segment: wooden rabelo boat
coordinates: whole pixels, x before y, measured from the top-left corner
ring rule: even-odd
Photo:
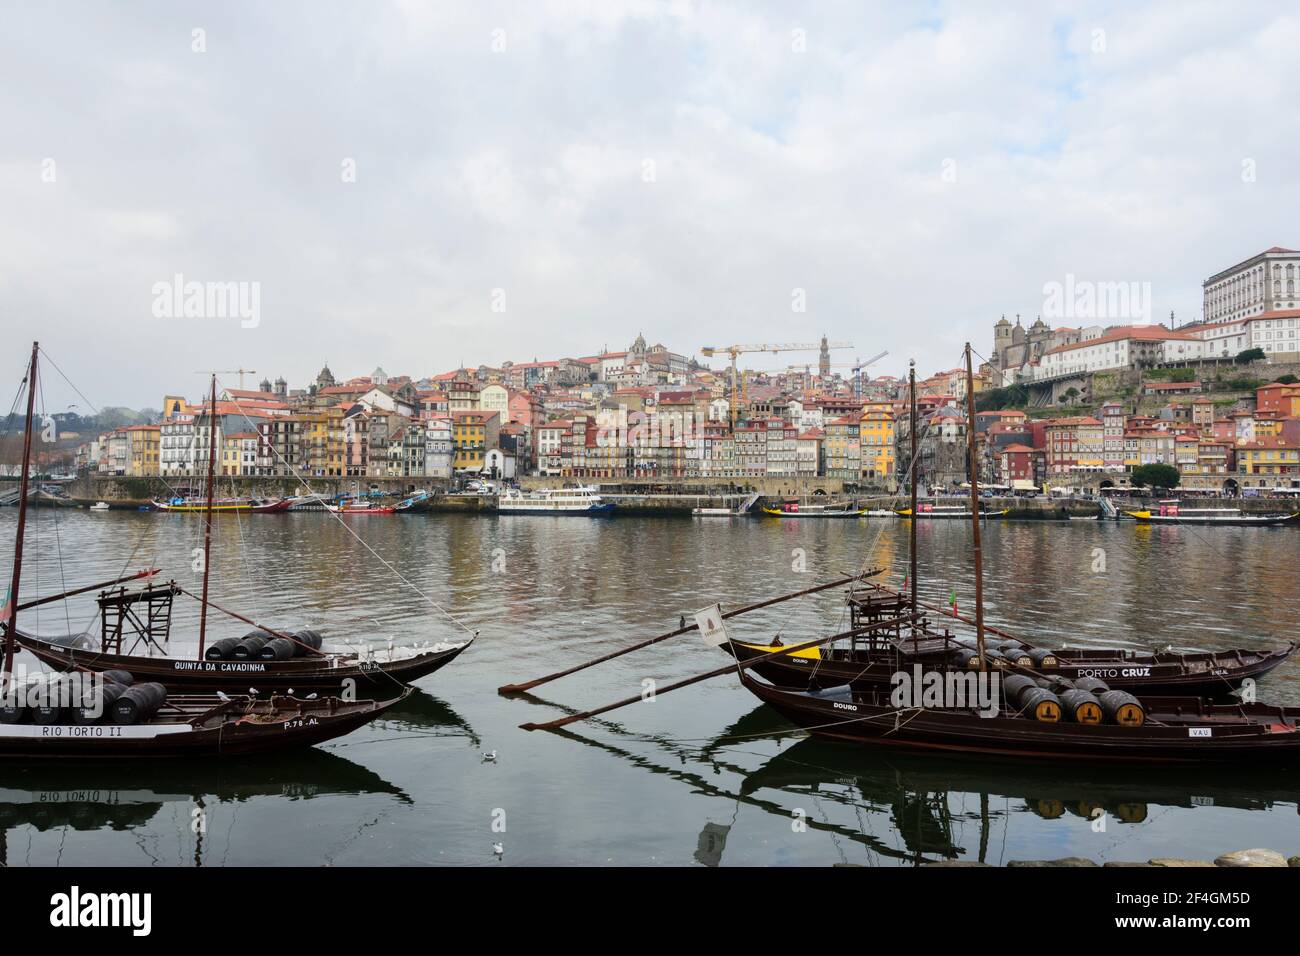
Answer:
[[[919,659],[891,676],[890,687],[848,681],[832,686],[813,686],[801,666],[791,686],[780,686],[749,673],[781,657],[798,659],[823,645],[893,637],[892,646],[913,639],[921,647],[937,636],[926,625],[916,593],[917,561],[915,522],[911,523],[910,596],[894,593],[866,620],[854,619],[850,630],[788,646],[755,646],[754,657],[739,656],[730,665],[656,688],[656,696],[735,670],[743,686],[796,725],[817,736],[904,751],[951,752],[1053,760],[1160,763],[1236,762],[1300,768],[1300,710],[1254,703],[1216,704],[1201,696],[1137,696],[1094,677],[1070,678],[1037,670],[1033,659],[1002,655],[988,645],[984,620],[972,357],[967,344],[967,426],[975,596],[974,668],[952,657],[945,632],[936,643],[934,665]],[[718,646],[730,641],[724,619],[762,604],[723,614],[718,606],[697,613],[697,627],[708,644]],[[542,723],[523,723],[523,729],[555,729],[639,702],[639,696]],[[506,693],[524,690],[692,629],[685,628],[532,682],[501,688]],[[911,373],[911,512],[916,514],[917,417],[914,367]],[[1278,652],[1283,659],[1295,646]]]
[[[1258,680],[1289,658],[1300,646],[1298,641],[1267,650],[1245,649],[1149,652],[1112,648],[1040,648],[986,624],[985,631],[998,637],[986,651],[986,664],[1003,670],[1013,664],[1043,677],[1102,679],[1110,688],[1141,694],[1191,694],[1215,698],[1230,695],[1247,679]],[[888,631],[875,631],[832,645],[817,646],[792,655],[774,655],[757,662],[753,670],[777,686],[822,688],[850,684],[856,689],[890,686],[891,676],[918,663],[929,669],[949,665],[962,669],[978,669],[978,651],[973,640],[932,628],[925,616],[913,622],[909,619]],[[911,606],[907,595],[870,582],[865,590],[851,589],[846,598],[853,627],[907,614]],[[742,661],[755,660],[779,649],[781,645],[730,640],[720,647]],[[923,603],[921,607],[967,624],[974,622],[951,611]]]
[[[346,734],[379,716],[412,692],[409,687],[394,687],[383,700],[356,701],[333,697],[274,695],[259,699],[258,693],[204,696],[171,695],[161,683],[138,679],[134,673],[95,674],[77,686],[77,695],[51,693],[33,706],[28,693],[36,682],[19,682],[14,675],[14,659],[19,647],[17,617],[21,610],[88,590],[78,589],[24,604],[19,601],[22,571],[39,349],[35,342],[26,379],[27,401],[21,476],[21,493],[9,596],[0,611],[0,625],[4,628],[3,665],[0,680],[0,757],[19,759],[107,759],[249,754],[311,745]],[[202,621],[206,621],[207,575],[205,571]],[[71,681],[63,675],[45,686],[70,685]],[[210,544],[211,514],[209,510],[205,552]],[[210,478],[215,451],[210,449]],[[246,675],[239,684],[247,689]],[[215,375],[212,400],[215,409]]]

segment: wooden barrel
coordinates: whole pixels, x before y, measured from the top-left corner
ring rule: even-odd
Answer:
[[[73,705],[69,698],[70,690],[66,680],[61,675],[51,677],[37,693],[36,700],[30,710],[33,723],[43,725],[68,724]]]
[[[1050,691],[1035,686],[1025,690],[1020,694],[1019,701],[1020,708],[1025,715],[1041,722],[1058,722],[1061,718],[1063,709],[1061,700]]]
[[[275,638],[262,647],[258,655],[261,660],[286,660],[292,658],[295,654],[295,643],[287,638]]]
[[[320,650],[323,643],[323,638],[316,630],[303,628],[295,632],[292,635],[299,644],[295,644],[295,652],[297,656],[307,656],[309,653],[306,648],[299,645],[307,645],[316,650]]]
[[[146,682],[127,687],[111,706],[112,722],[118,724],[136,724],[148,721],[158,710],[165,701],[167,694],[163,685],[155,682]]]
[[[129,671],[117,669],[102,671],[102,675],[106,682],[119,684],[125,687],[134,684],[134,677]]]
[[[29,717],[28,707],[16,703],[16,698],[6,699],[0,706],[0,724],[19,724],[25,722]]]
[[[92,692],[88,699],[75,709],[73,717],[76,724],[95,724],[107,722],[112,705],[128,688],[123,684],[106,682],[98,693]]]
[[[1059,666],[1059,659],[1053,651],[1041,648],[1034,648],[1028,652],[1034,666],[1043,669],[1047,669],[1054,668]]]
[[[1141,803],[1122,803],[1115,806],[1113,812],[1118,819],[1126,823],[1141,823],[1147,818],[1148,812],[1147,804]]]
[[[231,659],[240,661],[253,660],[258,658],[262,649],[269,642],[266,638],[253,634],[241,639],[231,653]]]
[[[1111,689],[1105,681],[1095,677],[1082,677],[1074,679],[1074,684],[1075,688],[1087,691],[1095,695],[1099,695]]]
[[[1002,680],[1002,692],[1004,701],[1011,707],[1018,706],[1020,696],[1026,689],[1037,686],[1032,677],[1021,675],[1011,675]]]
[[[1059,675],[1053,675],[1046,678],[1046,688],[1059,696],[1067,691],[1074,689],[1074,683],[1070,680]]]
[[[1101,724],[1103,717],[1103,712],[1100,702],[1096,696],[1086,690],[1072,689],[1060,695],[1060,700],[1064,716],[1066,720],[1082,724]]]
[[[1009,666],[1009,662],[1006,657],[999,651],[995,649],[986,649],[985,658],[989,666],[1004,669]]]
[[[976,650],[962,648],[951,652],[951,658],[954,665],[970,670],[979,670],[979,656]]]
[[[1107,722],[1129,727],[1139,727],[1144,724],[1146,715],[1144,706],[1135,696],[1124,691],[1112,690],[1099,695],[1100,706]]]
[[[224,638],[213,643],[205,649],[205,660],[216,661],[229,659],[240,642],[239,638]]]
[[[1030,654],[1026,651],[1018,649],[1004,649],[1003,653],[1009,663],[1017,667],[1028,669],[1033,667],[1034,663]]]

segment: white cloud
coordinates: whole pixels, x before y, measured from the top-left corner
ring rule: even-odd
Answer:
[[[191,368],[251,366],[302,385],[328,356],[342,375],[383,367],[419,376],[459,364],[578,354],[626,345],[639,331],[680,351],[732,341],[846,338],[865,356],[888,348],[896,372],[915,354],[921,369],[952,367],[965,338],[984,351],[1000,313],[1037,313],[1044,282],[1064,277],[1151,281],[1156,316],[1195,317],[1203,276],[1268,246],[1300,243],[1294,113],[1300,17],[1277,5],[1061,3],[1035,5],[642,3],[190,5],[121,10],[86,4],[73,16],[32,8],[5,13],[0,45],[8,82],[0,88],[0,320],[8,337],[34,329],[96,402],[156,406],[162,392],[194,391]],[[179,272],[198,280],[260,280],[263,320],[255,331],[203,322],[161,326],[149,317],[151,284]],[[809,312],[790,312],[790,290],[807,289]],[[507,289],[507,313],[490,311],[492,289]],[[206,29],[207,53],[189,49],[194,26]],[[41,161],[57,160],[57,182],[42,182]],[[355,159],[356,182],[341,181],[340,163]],[[1255,162],[1257,181],[1242,182],[1242,160]]]

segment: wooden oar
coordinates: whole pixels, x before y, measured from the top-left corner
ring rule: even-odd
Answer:
[[[142,570],[134,574],[113,579],[105,582],[89,585],[23,603],[18,606],[17,610],[23,610],[53,602],[68,597],[126,582],[154,576],[160,572],[161,568],[151,568]]]
[[[748,668],[780,655],[788,655],[840,639],[858,635],[879,629],[897,626],[915,618],[913,613],[884,621],[762,654],[743,662],[737,661],[712,671],[678,681],[655,690],[655,698],[665,693],[740,669]],[[644,697],[637,695],[605,706],[541,723],[524,723],[519,728],[530,731],[555,729],[642,701]]]
[[[549,682],[657,643],[698,629],[697,624],[690,624],[642,642],[534,680],[516,684],[509,684],[498,688],[498,693],[505,695],[522,692]],[[875,569],[868,572],[848,576],[817,586],[735,609],[722,614],[722,618],[726,619],[799,597],[825,590],[879,574],[882,569]]]

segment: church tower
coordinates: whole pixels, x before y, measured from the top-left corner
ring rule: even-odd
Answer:
[[[819,369],[819,375],[824,380],[828,378],[830,374],[830,360],[828,342],[826,335],[822,335],[820,346]]]

